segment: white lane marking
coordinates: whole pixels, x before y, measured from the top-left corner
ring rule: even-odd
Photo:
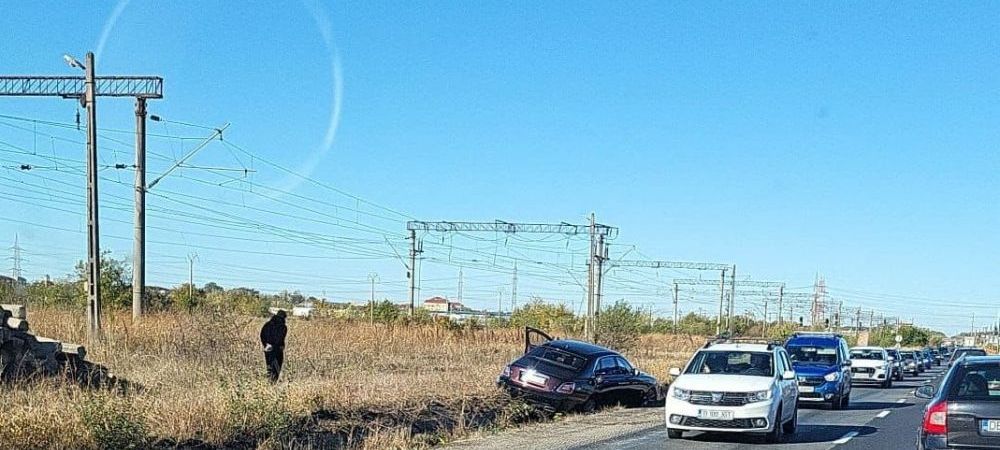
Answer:
[[[892,412],[889,410],[885,410],[881,412],[875,417],[879,418],[883,418],[890,414]]]
[[[836,445],[841,445],[846,443],[859,434],[859,432],[857,431],[852,431],[847,433],[844,436],[832,442]]]

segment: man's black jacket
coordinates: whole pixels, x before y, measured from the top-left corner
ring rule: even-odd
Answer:
[[[287,332],[287,328],[284,317],[280,315],[275,315],[265,323],[261,330],[260,335],[261,342],[263,346],[270,345],[279,349],[283,348],[285,345],[285,339]]]

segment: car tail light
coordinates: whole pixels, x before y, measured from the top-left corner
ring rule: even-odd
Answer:
[[[948,404],[944,400],[930,406],[925,413],[923,424],[923,429],[926,434],[947,434],[947,410]]]
[[[556,388],[556,392],[564,394],[572,394],[575,389],[575,382],[566,382],[561,384]]]
[[[503,368],[501,375],[501,377],[504,377],[509,378],[511,374],[511,366],[508,365]]]

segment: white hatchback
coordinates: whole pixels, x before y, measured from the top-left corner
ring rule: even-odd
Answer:
[[[666,394],[665,415],[668,437],[673,439],[682,438],[685,431],[752,433],[761,434],[770,443],[781,442],[786,434],[794,433],[797,427],[798,388],[795,374],[785,349],[776,343],[752,343],[727,342],[708,344],[696,352],[683,371],[677,367],[669,370],[675,377]]]

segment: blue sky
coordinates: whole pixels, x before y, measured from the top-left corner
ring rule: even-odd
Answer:
[[[732,2],[528,3],[287,3],[240,9],[221,2],[133,2],[41,3],[10,8],[0,20],[0,72],[7,74],[73,74],[59,56],[96,49],[106,35],[97,66],[101,74],[156,74],[165,77],[165,99],[151,102],[150,111],[171,120],[210,126],[232,123],[224,138],[240,148],[325,184],[304,182],[220,143],[212,143],[192,161],[203,166],[254,169],[251,179],[228,179],[235,173],[185,168],[165,180],[150,206],[165,208],[151,232],[150,282],[169,285],[186,281],[188,253],[198,252],[197,281],[301,291],[338,299],[367,298],[369,272],[379,273],[379,295],[405,300],[405,273],[391,250],[405,254],[404,220],[494,220],[583,223],[590,212],[621,230],[611,254],[674,260],[736,262],[741,277],[783,281],[805,293],[817,274],[825,276],[834,300],[952,331],[969,328],[973,309],[980,318],[995,316],[1000,282],[994,274],[1000,250],[998,192],[1000,125],[1000,4],[985,2],[955,4]],[[512,262],[520,259],[518,294],[523,303],[531,294],[579,306],[582,257],[567,255],[588,244],[564,237],[427,236],[420,295],[456,295],[458,267],[463,267],[466,303],[495,309],[497,295],[509,297]],[[0,221],[3,243],[20,234],[27,275],[62,274],[84,253],[82,204],[55,203],[49,189],[72,190],[83,178],[65,168],[28,174],[12,169],[0,170],[0,208],[18,221]],[[7,118],[0,121],[3,166],[53,161],[11,150],[82,160],[80,132]],[[130,255],[130,172],[108,168],[101,195],[109,195],[104,244],[122,258]],[[669,279],[698,273],[614,271],[608,297],[627,299],[666,314]],[[157,175],[210,131],[172,123],[150,123],[151,149],[150,174]],[[69,100],[0,98],[2,115],[72,123],[77,109]],[[133,125],[130,101],[111,98],[99,104],[100,127],[129,131]],[[130,134],[109,132],[101,150],[103,163],[131,162]],[[280,235],[215,227],[219,212],[281,228]],[[348,246],[281,243],[292,232],[352,240]],[[714,310],[711,292],[684,296],[681,311]],[[205,224],[180,221],[176,210],[199,213]],[[25,200],[18,181],[34,182],[36,200]],[[294,205],[304,199],[321,201],[305,212]],[[758,308],[762,299],[746,299],[744,308]],[[29,222],[78,231],[41,229]]]

